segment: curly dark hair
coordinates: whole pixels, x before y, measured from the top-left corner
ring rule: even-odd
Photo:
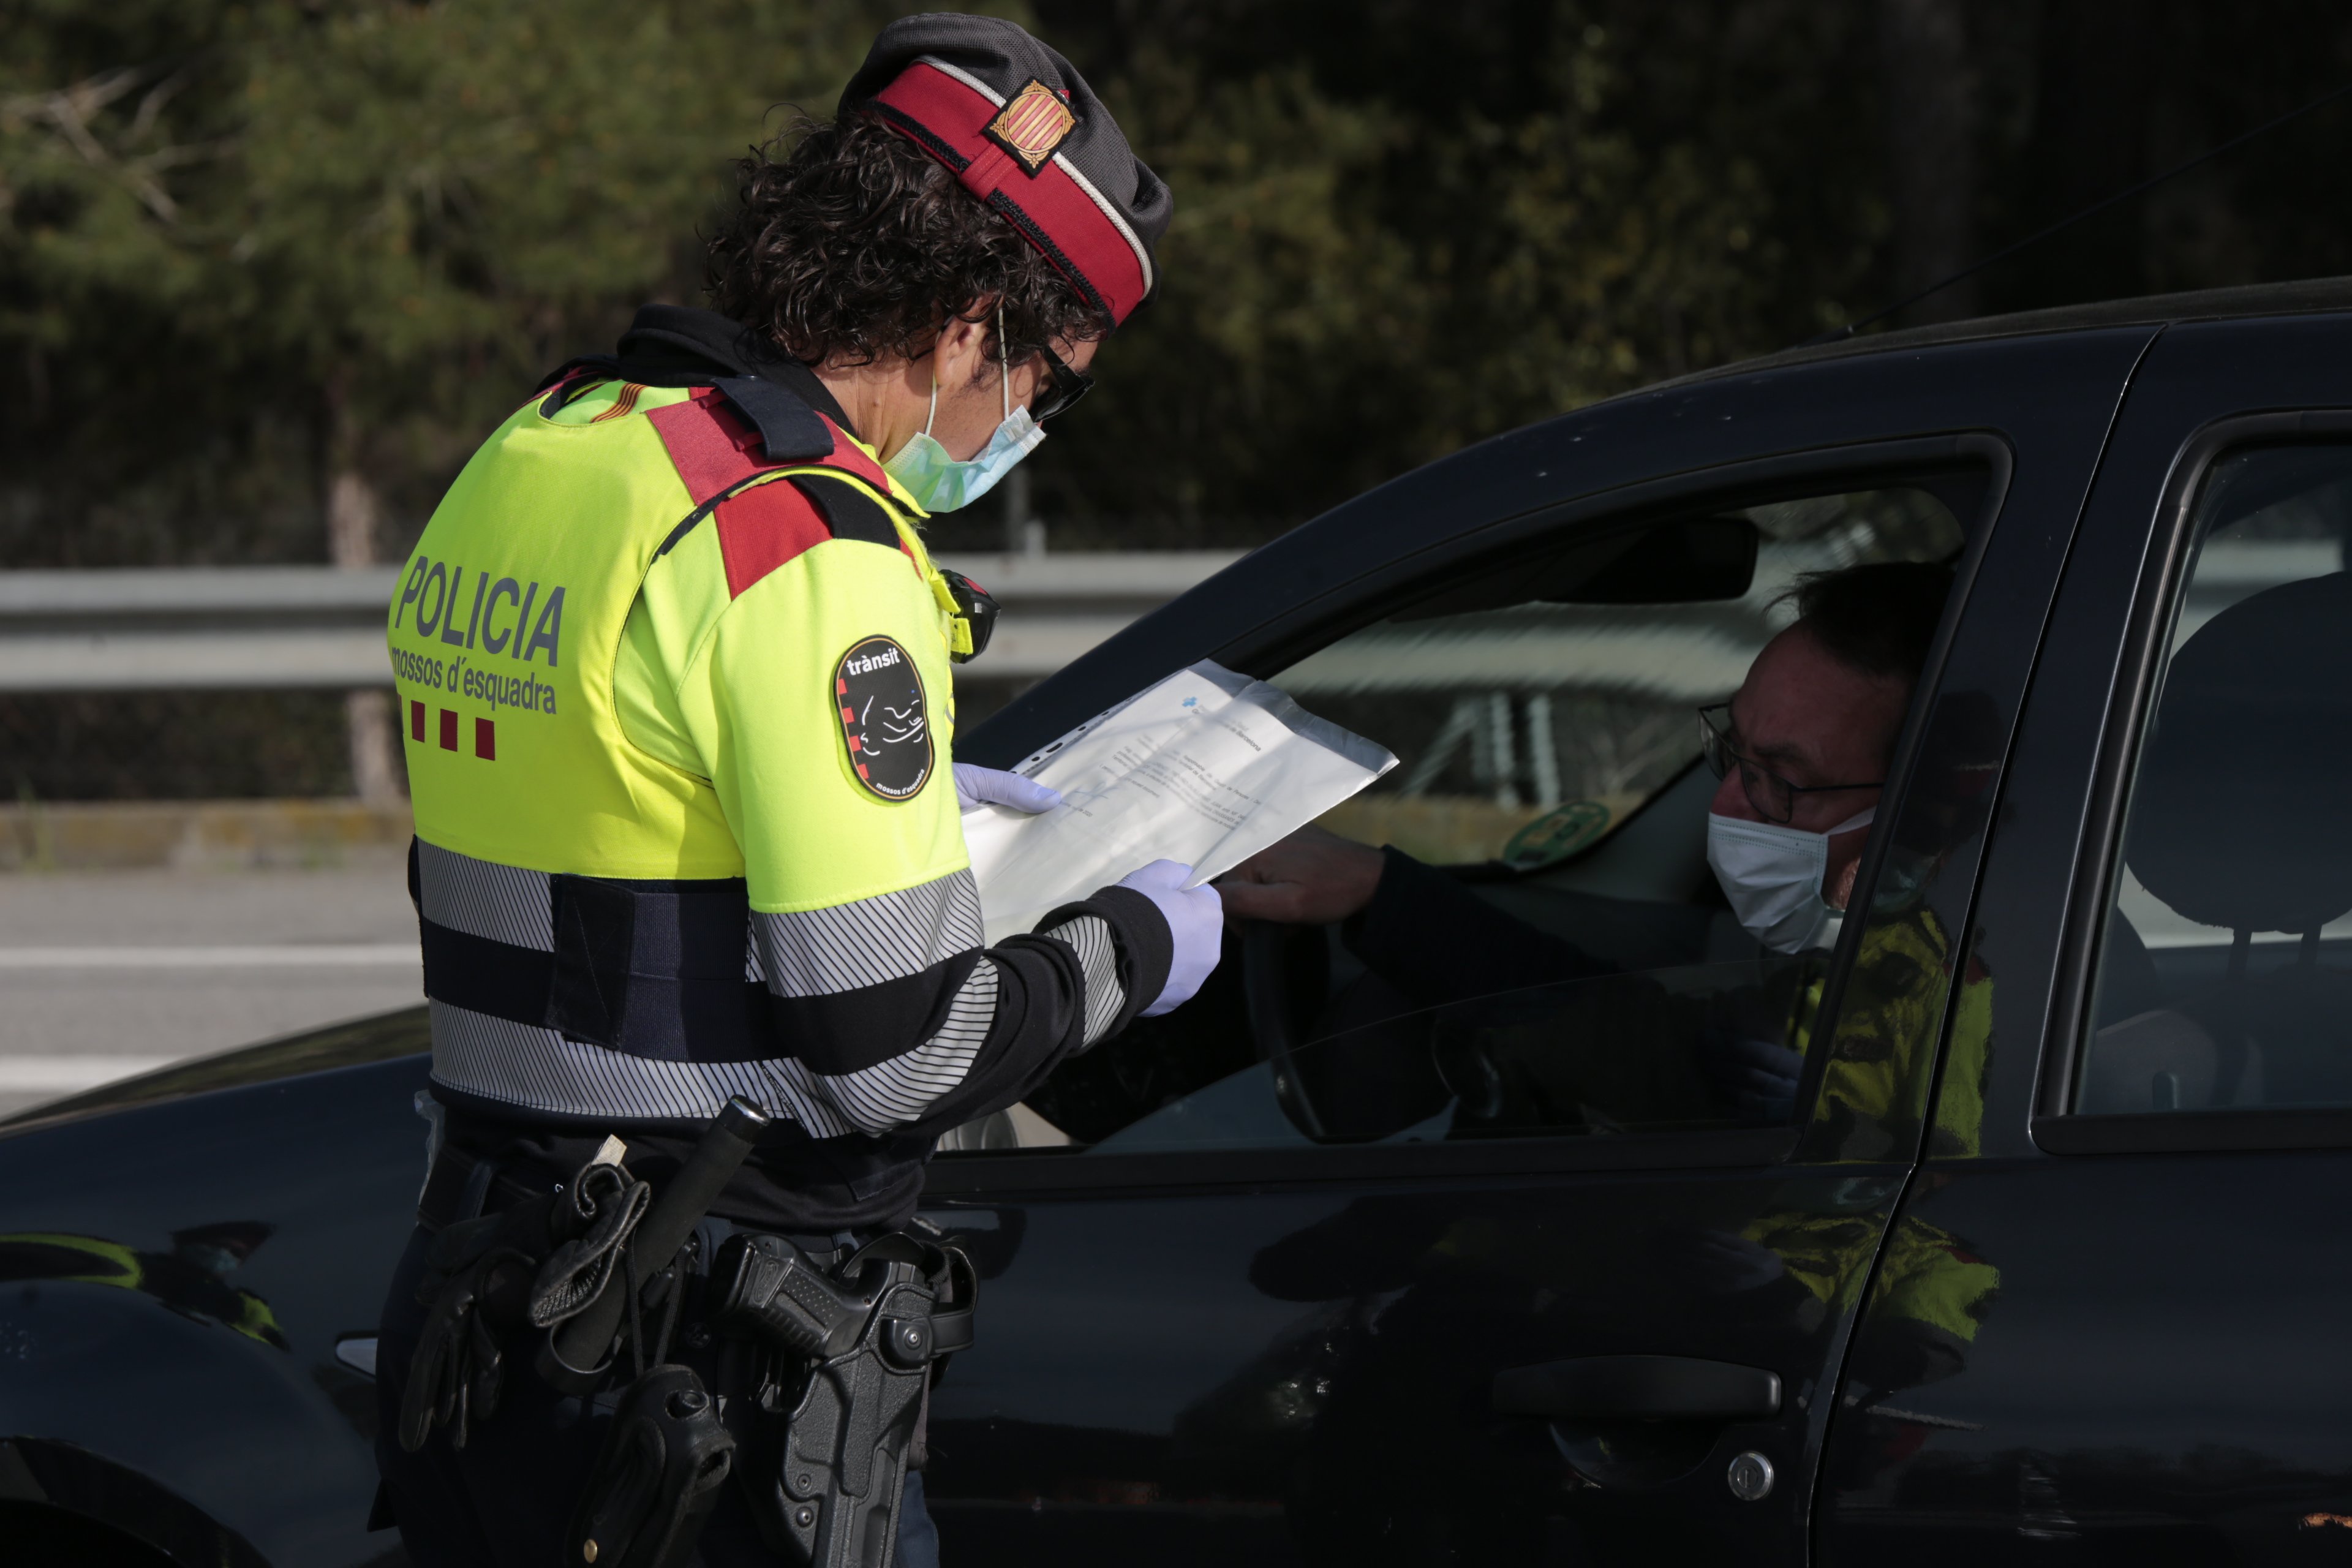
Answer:
[[[950,314],[981,321],[982,301],[1002,295],[1007,355],[1021,361],[1051,343],[1101,339],[1113,324],[1013,228],[918,146],[869,116],[852,112],[828,123],[803,117],[737,163],[740,205],[707,243],[706,282],[716,310],[768,333],[785,353],[804,363],[868,363],[884,355],[926,353]]]

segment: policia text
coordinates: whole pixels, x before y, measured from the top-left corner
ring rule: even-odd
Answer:
[[[476,571],[468,606],[466,568],[418,555],[413,563],[394,607],[391,629],[399,633],[414,607],[414,633],[452,647],[478,650],[528,663],[543,649],[551,668],[560,666],[560,638],[565,588],[553,585],[541,602],[540,583],[522,584],[510,576],[491,580],[487,572]],[[511,620],[501,620],[502,606],[513,610]]]

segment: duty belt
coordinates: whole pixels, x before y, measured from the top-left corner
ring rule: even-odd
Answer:
[[[719,1485],[732,1472],[772,1552],[818,1568],[862,1568],[892,1561],[906,1470],[919,1467],[929,1388],[947,1355],[971,1343],[977,1276],[967,1258],[925,1223],[852,1247],[735,1229],[706,1260],[692,1233],[765,1119],[737,1100],[657,1199],[613,1156],[600,1156],[563,1184],[520,1179],[454,1148],[439,1151],[419,1202],[419,1222],[436,1234],[419,1300],[429,1310],[404,1395],[398,1437],[413,1452],[439,1424],[456,1447],[496,1412],[513,1334],[539,1330],[536,1370],[561,1391],[605,1404],[625,1344],[635,1373],[620,1381],[610,1429],[568,1541],[570,1559],[608,1568],[667,1568],[688,1562]],[[716,1400],[692,1369],[665,1361],[692,1275],[703,1278],[699,1320],[723,1338]]]

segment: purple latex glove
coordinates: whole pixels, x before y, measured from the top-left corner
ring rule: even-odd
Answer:
[[[952,765],[951,773],[961,811],[969,812],[983,805],[998,805],[1033,815],[1042,814],[1062,804],[1062,793],[1016,773],[959,763]]]
[[[1160,994],[1140,1015],[1155,1017],[1173,1010],[1196,994],[1219,962],[1223,927],[1222,900],[1213,885],[1186,889],[1183,885],[1192,876],[1192,867],[1163,858],[1149,864],[1123,879],[1117,886],[1140,892],[1159,909],[1170,929],[1172,949],[1169,977]]]

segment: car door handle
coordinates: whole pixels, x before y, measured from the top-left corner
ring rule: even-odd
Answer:
[[[1780,1411],[1782,1393],[1780,1377],[1767,1370],[1705,1359],[1660,1355],[1615,1355],[1563,1360],[1497,1372],[1493,1382],[1492,1405],[1498,1414],[1538,1416],[1555,1420],[1727,1422],[1772,1417]]]

